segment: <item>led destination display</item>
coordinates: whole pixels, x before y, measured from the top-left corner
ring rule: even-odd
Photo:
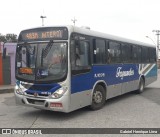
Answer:
[[[19,42],[24,42],[35,41],[39,41],[52,40],[50,39],[57,40],[67,40],[68,38],[68,32],[67,28],[63,27],[48,27],[46,28],[39,28],[27,30],[22,31],[20,34],[19,39],[18,37]]]

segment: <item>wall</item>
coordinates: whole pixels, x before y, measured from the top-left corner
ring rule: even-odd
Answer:
[[[2,46],[3,47],[0,41],[0,85],[3,85],[3,69],[2,69],[3,67],[2,64],[3,66],[2,61],[2,48],[3,50]]]
[[[7,84],[15,85],[15,61],[16,49],[16,45],[18,44],[14,43],[5,43],[4,47],[7,49],[6,52],[7,54],[5,59],[4,60],[2,56],[3,54],[3,45],[4,44],[0,43],[0,85],[9,85]]]
[[[15,83],[15,63],[16,49],[16,45],[18,44],[14,43],[6,43],[4,47],[7,49],[7,54],[10,58],[10,65],[11,79],[11,84],[14,85]]]

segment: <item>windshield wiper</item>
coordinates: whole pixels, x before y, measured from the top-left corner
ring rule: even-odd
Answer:
[[[43,66],[43,58],[46,58],[53,44],[53,40],[50,40],[50,41],[44,49],[42,49],[41,63],[41,66]]]
[[[53,40],[50,40],[50,41],[47,46],[43,49],[42,50],[42,60],[44,57],[45,59],[48,54],[53,44]]]

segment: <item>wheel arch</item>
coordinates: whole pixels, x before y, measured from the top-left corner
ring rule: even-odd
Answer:
[[[104,80],[100,80],[96,82],[93,87],[91,93],[91,103],[92,101],[93,93],[95,88],[97,85],[101,85],[105,90],[105,97],[107,94],[107,84]]]

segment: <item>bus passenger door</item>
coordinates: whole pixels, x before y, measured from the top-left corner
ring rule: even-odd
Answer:
[[[90,45],[89,41],[81,40],[72,40],[71,43],[71,52],[70,50],[71,58],[71,108],[74,109],[85,106],[86,104],[89,105],[90,103],[90,90],[92,85],[91,84],[90,76],[91,77],[90,69],[91,71],[90,60]]]

